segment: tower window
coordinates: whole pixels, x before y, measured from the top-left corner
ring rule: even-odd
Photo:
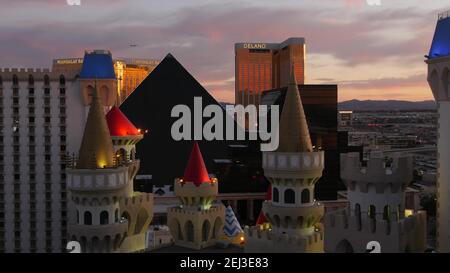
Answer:
[[[105,225],[108,224],[109,220],[109,216],[107,211],[102,211],[100,214],[100,223],[101,225]]]
[[[87,210],[84,214],[84,224],[87,225],[92,225],[92,214],[88,211]]]
[[[302,189],[301,196],[301,201],[302,205],[304,203],[309,203],[310,201],[310,193],[309,189],[304,189],[303,191]]]
[[[273,192],[272,197],[273,202],[279,202],[279,192],[277,188],[273,188]]]
[[[287,204],[295,204],[295,192],[291,189],[287,189],[286,191],[285,189],[284,198],[284,202]]]

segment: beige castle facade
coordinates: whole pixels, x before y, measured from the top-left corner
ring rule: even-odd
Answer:
[[[347,187],[349,204],[347,208],[328,213],[325,218],[325,252],[368,252],[368,244],[372,241],[378,242],[381,248],[377,250],[383,253],[424,252],[426,248],[426,212],[405,210],[405,188],[412,179],[412,157],[405,155],[396,155],[389,157],[378,151],[373,151],[370,156],[366,166],[362,166],[358,153],[341,154],[341,176]]]
[[[174,183],[175,191],[175,195],[180,199],[180,205],[168,209],[168,224],[176,245],[184,247],[198,250],[209,247],[215,244],[222,234],[225,215],[225,206],[219,201],[215,201],[218,194],[218,180],[215,178],[210,178],[207,172],[197,143],[195,143],[183,178],[177,178]]]
[[[318,253],[323,252],[323,233],[321,222],[324,212],[323,205],[315,201],[314,196],[315,184],[322,175],[324,164],[324,155],[323,151],[314,150],[312,146],[307,123],[294,74],[292,73],[281,115],[280,126],[280,136],[279,147],[275,152],[263,152],[263,166],[265,175],[271,184],[272,194],[271,199],[263,202],[263,212],[272,229],[265,229],[262,225],[245,229],[246,240],[245,251],[250,253],[261,252],[270,252]]]
[[[69,235],[72,241],[78,241],[81,245],[81,251],[90,253],[107,252],[135,252],[145,250],[146,233],[153,217],[153,194],[133,192],[133,180],[139,168],[139,160],[134,158],[135,145],[143,136],[135,133],[130,135],[111,135],[104,113],[100,96],[95,88],[92,94],[92,102],[89,112],[78,158],[67,171],[68,177],[68,187],[70,198]],[[121,111],[116,108],[111,111]],[[132,133],[137,130],[127,130]],[[118,122],[117,118],[112,122]]]

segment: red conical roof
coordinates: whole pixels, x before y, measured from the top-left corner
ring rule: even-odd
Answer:
[[[194,145],[187,165],[184,174],[183,178],[185,182],[191,182],[198,186],[202,183],[211,181],[207,170],[200,150],[197,142],[194,142]]]
[[[140,135],[140,132],[136,128],[121,111],[118,107],[115,106],[111,108],[111,110],[107,113],[106,117],[111,137],[112,136],[121,136],[136,135]]]
[[[256,223],[256,225],[261,225],[267,222],[268,222],[262,210],[261,210],[257,220]]]

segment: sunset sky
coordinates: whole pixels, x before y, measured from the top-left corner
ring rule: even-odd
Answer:
[[[382,6],[368,6],[365,0],[214,0],[167,0],[163,1],[143,0],[81,0],[82,6],[68,6],[65,0],[0,0],[0,67],[50,67],[52,58],[82,57],[85,49],[110,49],[115,57],[163,58],[169,51],[220,101],[234,102],[234,42],[280,42],[289,37],[305,37],[307,45],[306,83],[339,83],[339,100],[360,99],[387,99],[418,100],[433,99],[426,81],[426,66],[423,60],[429,49],[437,18],[437,13],[450,9],[450,2],[446,0],[382,0]],[[134,43],[138,47],[129,47]]]

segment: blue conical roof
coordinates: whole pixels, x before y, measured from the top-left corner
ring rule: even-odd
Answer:
[[[438,20],[434,36],[430,50],[429,55],[429,59],[450,56],[450,17],[443,17]]]
[[[233,237],[243,232],[243,231],[230,205],[226,208],[225,217],[224,232],[227,236],[232,237]]]

